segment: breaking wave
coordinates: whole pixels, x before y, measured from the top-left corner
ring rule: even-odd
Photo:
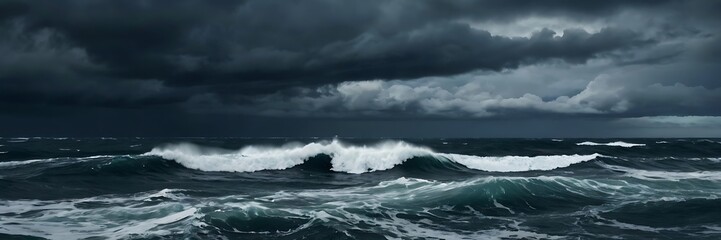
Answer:
[[[613,142],[607,143],[599,143],[587,141],[579,143],[575,145],[584,146],[606,146],[625,147],[635,147],[646,146],[646,144],[629,143],[620,141]]]
[[[540,170],[549,170],[566,167],[576,163],[588,161],[600,156],[600,154],[580,155],[522,156],[479,156],[445,153],[438,153],[428,148],[414,145],[401,141],[388,141],[368,146],[355,146],[344,144],[337,140],[304,144],[290,144],[279,147],[249,146],[236,150],[229,150],[205,147],[187,143],[168,145],[157,147],[144,155],[156,156],[175,161],[188,168],[207,171],[248,172],[267,170],[278,170],[287,169],[305,163],[308,159],[320,155],[331,156],[331,170],[338,172],[359,173],[387,170],[401,164],[410,159],[417,157],[431,157],[438,161],[456,163],[471,169],[494,172],[518,172]]]

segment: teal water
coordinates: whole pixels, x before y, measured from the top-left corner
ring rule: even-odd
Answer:
[[[0,138],[0,239],[397,239],[648,239],[720,239],[721,233],[721,139],[397,139],[189,138]]]

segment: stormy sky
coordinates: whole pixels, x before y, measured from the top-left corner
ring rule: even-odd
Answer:
[[[357,1],[311,0],[289,1],[259,0],[233,1],[178,0],[174,1],[0,0],[0,136],[249,136],[446,137],[721,137],[721,1],[633,1],[403,0],[361,0]]]

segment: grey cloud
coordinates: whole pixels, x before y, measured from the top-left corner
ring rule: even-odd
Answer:
[[[26,34],[48,29],[64,36],[71,47],[83,50],[92,63],[103,67],[102,77],[158,80],[169,86],[184,88],[201,86],[203,90],[226,94],[245,94],[266,93],[289,87],[335,83],[352,80],[417,78],[427,76],[445,76],[477,70],[515,69],[520,65],[559,59],[574,63],[582,63],[603,53],[631,48],[652,42],[635,31],[613,28],[593,33],[570,29],[561,38],[546,29],[529,38],[511,38],[491,35],[484,30],[471,28],[461,21],[517,18],[530,15],[563,16],[575,19],[603,17],[625,9],[653,9],[667,3],[656,1],[612,1],[601,3],[579,3],[571,1],[552,1],[543,4],[525,1],[449,1],[440,3],[433,1],[357,1],[340,3],[332,1],[302,1],[291,4],[283,1],[199,1],[188,0],[168,4],[158,1],[55,1],[51,2],[9,1],[2,5],[4,21],[21,21],[27,25]]]
[[[155,80],[120,79],[104,76],[100,73],[105,70],[103,66],[93,63],[84,49],[71,45],[63,35],[54,30],[45,28],[30,33],[23,31],[27,27],[20,20],[4,24],[0,34],[0,78],[0,102],[11,103],[29,103],[59,105],[102,105],[119,106],[140,105],[160,101],[162,94],[166,89],[161,81]]]
[[[281,92],[239,102],[210,94],[190,100],[185,107],[211,112],[230,112],[271,116],[337,117],[368,116],[387,118],[421,116],[448,118],[478,118],[521,115],[529,113],[542,114],[563,114],[593,116],[614,116],[618,117],[679,114],[686,115],[716,115],[721,114],[714,104],[721,101],[721,87],[690,86],[679,82],[660,81],[637,67],[629,67],[624,70],[609,74],[602,72],[591,79],[579,90],[567,95],[560,91],[553,93],[541,91],[530,91],[529,82],[516,82],[517,92],[504,92],[496,90],[499,85],[488,85],[489,76],[483,75],[464,80],[439,84],[429,84],[423,79],[408,81],[384,81],[380,80],[347,82],[315,88],[303,88],[287,92]],[[543,73],[544,69],[535,69],[535,73]],[[529,77],[524,74],[522,78]]]

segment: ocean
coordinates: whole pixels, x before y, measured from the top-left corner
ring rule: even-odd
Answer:
[[[10,138],[0,138],[0,239],[491,239],[721,239],[721,139],[387,139],[321,138]]]

